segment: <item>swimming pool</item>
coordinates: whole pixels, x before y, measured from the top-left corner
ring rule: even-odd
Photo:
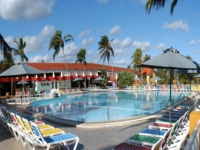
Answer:
[[[52,99],[43,100],[30,103],[34,111],[53,115],[65,119],[77,121],[92,122],[102,122],[107,121],[122,120],[136,117],[149,115],[156,112],[165,107],[169,105],[169,93],[156,92],[152,91],[111,91],[113,92],[95,93],[91,93],[80,95],[68,96],[70,95],[64,95],[58,98]],[[177,92],[178,93],[172,93],[172,104],[183,98],[187,93],[182,94]]]

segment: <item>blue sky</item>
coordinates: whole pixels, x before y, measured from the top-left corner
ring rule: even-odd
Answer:
[[[172,16],[169,13],[171,1],[166,1],[165,7],[156,11],[156,9],[152,9],[150,14],[147,14],[145,10],[145,4],[146,0],[63,0],[0,0],[0,32],[9,45],[16,48],[16,44],[13,42],[15,38],[22,37],[27,44],[25,51],[25,55],[28,56],[30,62],[42,62],[43,59],[46,62],[53,62],[53,48],[48,52],[49,41],[57,29],[62,31],[63,36],[67,34],[71,34],[75,40],[74,42],[65,43],[65,53],[67,56],[67,62],[76,62],[76,55],[81,48],[85,48],[87,52],[86,62],[101,63],[98,48],[98,43],[101,36],[106,35],[108,36],[110,40],[113,39],[112,45],[115,55],[113,64],[116,66],[125,67],[131,63],[131,57],[133,53],[137,48],[141,48],[143,51],[143,55],[150,55],[152,58],[157,55],[161,54],[163,50],[172,46],[180,51],[181,54],[185,55],[189,55],[200,64],[199,55],[200,57],[200,10],[199,12],[200,1],[194,0],[192,3],[187,0],[179,1]],[[54,62],[65,62],[61,51],[59,56],[55,60]],[[15,57],[15,61],[19,62],[19,57]],[[2,55],[0,55],[0,59],[2,59]]]

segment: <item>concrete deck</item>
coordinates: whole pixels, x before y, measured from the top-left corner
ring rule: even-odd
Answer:
[[[111,150],[112,148],[120,143],[125,141],[130,137],[149,125],[154,120],[143,123],[135,124],[131,124],[120,126],[113,127],[95,128],[81,128],[71,127],[64,125],[57,124],[44,120],[44,122],[59,128],[63,129],[66,133],[69,132],[74,134],[78,136],[80,140],[78,145],[77,150]],[[17,150],[15,149],[21,150],[25,150],[29,148],[24,148],[20,142],[21,141],[16,141],[14,137],[12,137],[10,133],[5,131],[0,125],[0,149],[11,150]],[[6,107],[20,112],[20,105],[7,105],[3,103],[0,104],[5,105],[6,105]],[[72,149],[73,144],[68,148]]]

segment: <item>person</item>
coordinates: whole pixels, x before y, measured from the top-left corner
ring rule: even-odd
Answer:
[[[27,87],[27,92],[26,90],[27,96],[28,97],[30,97],[30,90],[28,85]]]
[[[6,98],[9,98],[10,97],[9,92],[6,92]]]

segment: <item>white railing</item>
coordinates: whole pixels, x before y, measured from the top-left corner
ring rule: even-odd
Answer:
[[[200,146],[199,138],[200,134],[199,136],[200,130],[200,119],[197,123],[197,124],[193,132],[186,145],[184,149],[185,150],[199,150]]]

